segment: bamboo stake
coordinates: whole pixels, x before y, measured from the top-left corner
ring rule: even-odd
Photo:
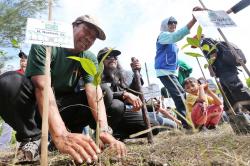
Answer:
[[[149,87],[150,83],[148,72],[147,65],[145,61],[145,67],[146,73],[148,84]]]
[[[143,103],[142,111],[143,119],[147,127],[147,129],[152,129],[151,128],[150,122],[148,117],[148,113],[144,97],[144,94],[142,93],[141,79],[140,74],[138,70],[136,70],[134,71],[134,75],[136,82],[135,80],[136,84],[136,90],[139,92],[141,92],[139,95],[140,98]],[[148,135],[147,140],[148,138],[148,143],[153,143],[153,135],[151,130],[148,131]],[[133,62],[135,58],[133,56],[131,59],[132,63]]]
[[[150,101],[153,111],[154,119],[157,121],[155,109],[152,97],[150,100]],[[148,86],[150,86],[150,82],[148,72],[147,65],[145,61],[145,67],[146,73],[148,84]]]
[[[96,98],[97,110],[97,114],[96,129],[96,144],[98,148],[100,144],[100,118],[99,115],[100,117],[99,112],[99,103],[98,94],[97,90],[98,92],[98,88],[96,85]]]
[[[41,161],[40,159],[41,166],[47,166],[48,164],[48,119],[49,101],[49,94],[50,80],[50,61],[51,51],[51,47],[46,47],[46,51],[45,68],[45,80],[46,78],[45,84],[45,88],[43,92],[43,102],[42,127],[41,147]],[[52,0],[48,0],[49,9],[48,14],[48,20],[51,20],[52,16]]]
[[[200,63],[197,57],[196,58],[196,59],[200,69],[205,80],[207,80],[203,71]]]

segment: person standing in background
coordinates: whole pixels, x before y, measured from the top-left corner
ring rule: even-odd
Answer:
[[[160,33],[157,39],[156,44],[155,68],[157,76],[163,84],[168,90],[175,103],[177,110],[181,115],[185,117],[186,112],[184,102],[184,98],[183,97],[185,93],[184,90],[178,81],[177,77],[178,73],[178,48],[176,42],[180,41],[185,36],[190,33],[190,30],[196,22],[194,15],[187,25],[180,29],[176,31],[177,21],[173,16],[171,16],[162,21],[160,29]],[[178,119],[182,121],[183,128],[189,128],[187,122],[182,118],[178,115]],[[194,7],[192,11],[200,11],[203,9],[199,7]]]

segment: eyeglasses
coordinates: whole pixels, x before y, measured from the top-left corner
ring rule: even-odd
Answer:
[[[169,25],[173,24],[177,24],[177,21],[169,21],[168,24]]]
[[[106,60],[111,60],[113,58],[115,60],[119,59],[116,57],[118,56],[110,55],[106,57]]]

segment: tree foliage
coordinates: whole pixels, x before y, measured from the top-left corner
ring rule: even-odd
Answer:
[[[0,42],[0,46],[2,47],[6,47],[11,46],[11,42],[14,38],[15,39],[19,42],[23,41],[24,39],[25,30],[26,26],[26,21],[28,17],[35,17],[36,13],[44,11],[47,8],[48,4],[46,0],[1,0],[0,3],[0,38],[1,38]]]

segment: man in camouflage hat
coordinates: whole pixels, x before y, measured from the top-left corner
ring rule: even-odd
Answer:
[[[104,144],[108,144],[116,150],[118,157],[122,157],[126,154],[126,150],[125,146],[122,142],[118,141],[112,136],[107,123],[107,119],[104,104],[102,98],[96,105],[96,95],[102,96],[102,92],[100,87],[95,88],[92,84],[93,77],[82,68],[80,63],[66,57],[71,56],[76,56],[91,59],[97,66],[97,60],[94,54],[87,50],[93,45],[96,39],[105,40],[106,36],[96,19],[88,15],[79,17],[73,22],[74,48],[70,49],[56,47],[52,47],[51,54],[51,61],[50,68],[51,74],[50,78],[52,87],[50,87],[48,92],[49,104],[49,115],[48,119],[49,125],[49,131],[53,142],[58,150],[63,153],[69,154],[73,159],[79,163],[86,161],[90,164],[93,160],[97,160],[97,154],[101,152],[99,148],[91,138],[82,134],[83,127],[87,125],[95,129],[97,119],[100,123],[100,139]],[[16,73],[8,73],[0,78],[0,107],[7,108],[0,111],[0,114],[8,124],[9,124],[17,131],[16,135],[17,141],[21,142],[18,152],[18,159],[21,161],[34,161],[39,159],[39,151],[41,132],[39,127],[41,123],[38,122],[40,115],[35,119],[35,115],[38,111],[42,116],[43,100],[43,94],[42,92],[45,88],[46,77],[45,74],[45,59],[46,51],[44,46],[40,45],[32,45],[30,51],[26,70],[25,77],[22,77]],[[84,82],[84,90],[80,91],[75,91],[77,84],[81,76]],[[15,100],[5,100],[7,95]],[[97,116],[97,107],[99,108],[98,117]],[[9,83],[11,80],[15,85]],[[38,110],[34,109],[38,107]]]

